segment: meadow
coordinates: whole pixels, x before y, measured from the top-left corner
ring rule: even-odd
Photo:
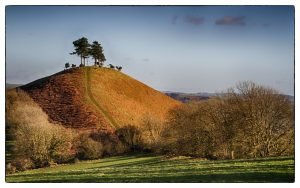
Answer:
[[[121,156],[117,156],[95,160],[83,161],[73,164],[66,164],[50,167],[37,169],[11,174],[6,176],[6,182],[113,182],[201,182],[294,182],[294,157],[281,157],[253,159],[235,160],[220,160],[216,161],[183,157],[172,157],[158,156],[151,154],[137,153],[139,154],[133,154]]]

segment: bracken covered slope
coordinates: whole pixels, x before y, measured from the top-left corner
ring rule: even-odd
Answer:
[[[28,93],[41,107],[48,115],[51,122],[57,123],[69,128],[92,129],[100,129],[111,132],[116,128],[124,126],[129,124],[138,126],[144,117],[148,117],[155,118],[162,121],[166,119],[167,113],[171,108],[180,105],[180,103],[158,91],[155,90],[123,73],[107,68],[86,67],[84,68],[76,68],[67,70],[35,81],[20,87],[20,88]]]

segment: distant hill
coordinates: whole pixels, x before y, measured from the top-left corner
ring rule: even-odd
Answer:
[[[281,95],[288,98],[291,102],[295,102],[295,100],[294,96],[282,94]]]
[[[184,103],[195,101],[207,100],[211,98],[212,97],[219,95],[215,93],[209,93],[205,92],[201,93],[188,93],[178,92],[166,91],[162,93],[164,93],[168,96],[172,97],[174,99]]]
[[[86,67],[71,69],[40,79],[20,87],[20,88],[28,93],[41,107],[48,115],[51,122],[62,124],[64,127],[87,129],[102,129],[107,131],[111,131],[119,127],[130,124],[137,125],[141,123],[142,119],[146,116],[150,116],[158,119],[164,121],[169,110],[174,107],[180,105],[181,103],[159,92],[121,72],[107,68]]]
[[[5,88],[8,89],[12,89],[17,87],[22,86],[22,84],[18,84],[6,83]]]
[[[190,93],[179,92],[167,91],[163,91],[166,95],[171,97],[174,99],[184,103],[191,102],[206,100],[207,100],[213,97],[217,96],[221,96],[223,94],[219,93],[210,93],[206,92]],[[291,102],[294,102],[294,96],[289,95],[279,94],[281,95],[288,98]]]

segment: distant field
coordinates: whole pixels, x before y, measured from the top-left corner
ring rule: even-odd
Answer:
[[[6,182],[294,182],[294,157],[285,157],[269,158],[250,160],[234,160],[210,161],[180,157],[171,159],[168,159],[162,156],[157,156],[142,154],[113,157],[90,161],[86,161],[68,165],[60,165],[55,167],[32,170],[6,176]]]

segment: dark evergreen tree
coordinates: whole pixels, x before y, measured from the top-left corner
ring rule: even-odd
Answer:
[[[81,57],[81,65],[84,64],[85,66],[85,59],[88,58],[90,50],[90,48],[89,50],[90,44],[88,43],[88,39],[84,37],[81,38],[75,41],[73,41],[73,43],[75,50],[75,51],[69,54],[73,55],[77,55]],[[83,58],[83,62],[82,64],[82,60]]]
[[[102,61],[103,58],[101,57],[104,56],[103,51],[103,49],[101,45],[98,41],[94,41],[92,45],[91,46],[90,51],[90,55],[94,58],[94,62],[95,66],[98,65],[99,65],[99,61],[103,62]]]
[[[104,53],[102,51],[102,53],[99,60],[101,62],[102,66],[103,66],[103,65],[106,60]]]

